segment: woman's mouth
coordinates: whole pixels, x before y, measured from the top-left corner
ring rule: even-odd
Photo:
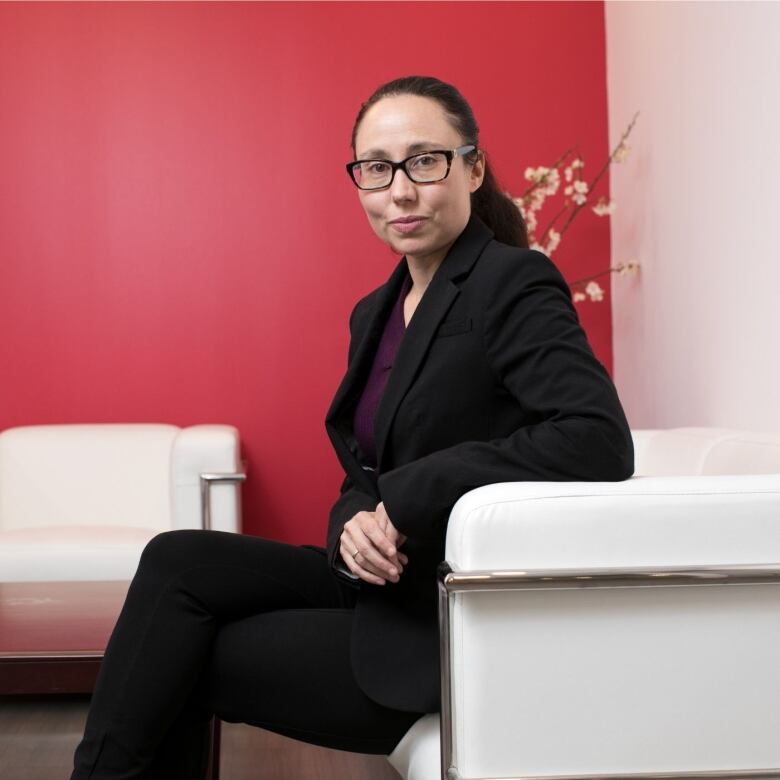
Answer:
[[[420,218],[407,221],[400,221],[391,222],[390,225],[398,232],[404,234],[410,233],[418,229],[426,220],[426,218]]]

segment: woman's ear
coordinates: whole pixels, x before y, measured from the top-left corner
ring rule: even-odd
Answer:
[[[485,154],[483,150],[478,150],[478,159],[471,168],[470,173],[470,180],[469,184],[471,193],[475,192],[481,185],[484,179],[486,162],[485,158]]]

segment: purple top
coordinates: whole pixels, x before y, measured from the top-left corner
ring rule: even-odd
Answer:
[[[376,453],[374,435],[374,418],[406,329],[403,307],[405,298],[412,286],[411,276],[407,272],[397,300],[387,320],[365,387],[356,407],[353,422],[353,431],[358,444],[370,466],[376,468]]]

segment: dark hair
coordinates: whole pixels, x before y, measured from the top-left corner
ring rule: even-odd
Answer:
[[[426,76],[407,76],[390,81],[377,88],[367,101],[362,104],[353,127],[351,141],[352,153],[356,155],[355,144],[358,128],[367,110],[383,98],[407,94],[433,99],[442,106],[449,122],[461,136],[463,145],[473,144],[479,149],[479,130],[471,107],[455,87],[434,77]],[[523,248],[528,248],[528,236],[525,221],[517,206],[501,189],[492,171],[485,154],[485,172],[482,184],[471,196],[472,211],[478,215],[493,232],[496,240],[511,245]],[[473,164],[478,160],[477,149],[464,156],[465,163]]]

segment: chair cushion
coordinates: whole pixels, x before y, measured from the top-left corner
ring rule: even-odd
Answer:
[[[434,713],[423,716],[409,729],[393,751],[388,757],[389,762],[405,780],[439,780],[441,775],[440,764],[440,717],[438,713]]]
[[[46,526],[0,531],[0,581],[30,582],[34,581],[111,580],[130,580],[134,574],[144,546],[160,529],[138,527],[93,525],[83,524],[72,526]]]

